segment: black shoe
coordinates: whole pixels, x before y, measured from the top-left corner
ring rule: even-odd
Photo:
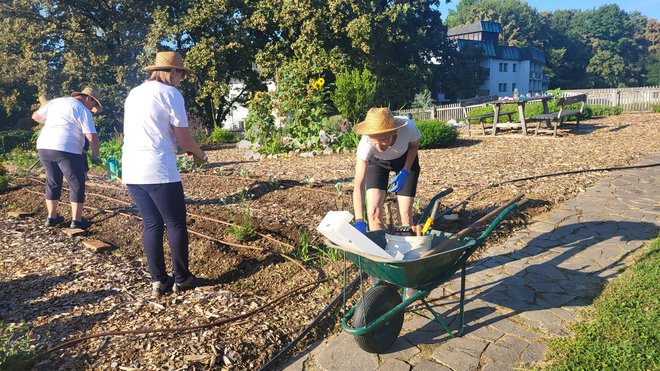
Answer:
[[[47,218],[45,225],[47,227],[51,227],[56,226],[64,222],[64,218],[60,215],[59,215],[54,218]]]
[[[173,278],[169,277],[168,278],[166,282],[154,281],[152,283],[151,297],[156,298],[164,295],[168,292],[172,290],[173,282],[174,284]]]
[[[195,288],[197,285],[197,278],[193,275],[191,274],[187,279],[180,283],[174,283],[173,287],[173,291],[176,293],[181,292]]]
[[[91,221],[83,218],[82,219],[78,221],[76,220],[72,220],[70,226],[71,229],[86,229],[90,227],[92,223]]]

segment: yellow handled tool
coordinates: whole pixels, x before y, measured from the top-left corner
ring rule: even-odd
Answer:
[[[422,235],[426,235],[430,230],[432,224],[435,218],[440,202],[439,200],[436,200],[433,207],[431,214],[427,219],[422,230]]]

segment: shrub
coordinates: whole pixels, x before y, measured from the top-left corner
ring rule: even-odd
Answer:
[[[591,112],[591,117],[596,116],[607,116],[618,115],[622,113],[623,109],[620,107],[607,106],[597,105],[587,105],[584,110],[589,109]]]
[[[420,141],[420,148],[424,149],[448,147],[452,144],[459,134],[450,126],[439,121],[431,120],[429,121],[420,121],[416,122],[417,126],[422,134]]]
[[[0,192],[3,192],[7,188],[9,180],[8,182],[8,180],[5,176],[1,175],[0,176]]]
[[[3,152],[9,152],[16,148],[27,149],[32,148],[34,144],[33,140],[33,132],[30,130],[11,130],[9,131],[4,131],[0,132],[0,150]]]
[[[341,72],[337,74],[335,83],[336,87],[335,91],[332,97],[333,102],[341,114],[352,122],[353,125],[360,121],[366,114],[367,110],[373,105],[376,93],[377,83],[376,77],[367,69],[360,70],[352,69],[354,70]]]
[[[660,105],[656,105],[652,107],[652,111],[656,113],[660,113]]]
[[[215,127],[210,136],[208,137],[207,142],[212,143],[233,143],[238,141],[238,136],[234,133],[228,130],[223,129],[219,127]]]

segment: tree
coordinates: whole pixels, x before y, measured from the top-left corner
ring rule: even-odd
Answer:
[[[336,79],[336,88],[333,94],[332,98],[335,105],[343,117],[348,118],[353,125],[365,116],[367,111],[373,105],[377,89],[377,78],[367,68],[361,71],[357,69],[353,70],[339,73]]]

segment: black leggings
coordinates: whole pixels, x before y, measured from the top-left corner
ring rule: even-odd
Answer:
[[[70,189],[69,196],[69,202],[80,203],[84,203],[85,197],[85,176],[83,155],[61,151],[44,149],[39,149],[38,154],[46,172],[46,190],[45,192],[46,200],[59,200],[61,195],[63,180],[65,176]]]
[[[366,189],[376,188],[382,190],[387,190],[389,173],[391,171],[398,173],[405,165],[407,152],[398,158],[391,160],[385,160],[377,159],[375,156],[371,155],[368,161],[365,180],[366,182]],[[416,191],[420,170],[418,155],[416,156],[411,168],[409,177],[402,189],[396,195],[415,197]]]

